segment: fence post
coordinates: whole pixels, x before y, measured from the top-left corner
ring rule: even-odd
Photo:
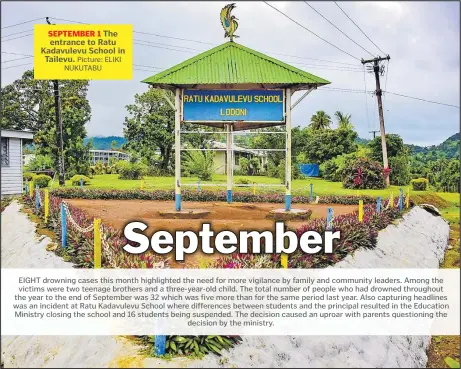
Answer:
[[[284,253],[282,253],[281,256],[281,263],[282,267],[286,269],[287,267],[288,269],[288,255]]]
[[[34,184],[32,179],[29,183],[29,197],[32,198],[33,194]]]
[[[80,189],[84,188],[83,187],[83,180],[84,179],[80,178]]]
[[[65,248],[66,248],[67,242],[67,229],[66,212],[64,204],[64,202],[61,202],[61,239],[62,247]]]
[[[35,190],[36,204],[36,209],[39,209],[40,207],[40,200],[39,195],[40,197],[39,190],[39,186],[36,186]]]
[[[382,200],[381,195],[379,198],[378,196],[376,208],[377,214],[380,214],[381,210],[381,204]]]
[[[256,186],[254,181],[253,184],[253,195],[256,195]]]
[[[403,209],[403,189],[401,188],[400,187],[399,203],[399,210],[402,211]]]
[[[155,354],[160,356],[165,355],[166,349],[166,336],[164,335],[159,335],[161,336],[156,335],[155,338]]]
[[[362,222],[363,220],[363,200],[359,200],[359,213],[358,211],[359,222]]]
[[[394,207],[394,199],[393,192],[391,192],[389,202],[389,207],[392,208]]]
[[[44,192],[44,218],[46,224],[48,219],[49,213],[49,193],[48,189],[45,189]]]
[[[408,187],[406,199],[405,200],[406,204],[406,208],[408,209],[410,204],[410,190]]]
[[[311,182],[310,187],[310,201],[312,204],[313,200],[313,185]]]
[[[332,220],[333,216],[333,210],[332,208],[328,208],[327,211],[327,230],[330,230],[332,228],[331,225]]]
[[[29,191],[29,183],[27,179],[26,178],[25,187],[25,194],[27,195]]]
[[[101,219],[94,219],[94,269],[100,269],[101,267],[101,238],[100,229]]]
[[[197,183],[197,191],[200,192],[201,190],[200,184],[200,180],[198,180]]]

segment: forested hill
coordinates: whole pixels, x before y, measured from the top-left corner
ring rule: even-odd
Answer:
[[[447,139],[439,145],[434,145],[426,147],[423,147],[415,145],[406,145],[410,153],[419,156],[433,156],[437,157],[450,159],[459,157],[460,151],[460,133],[456,133]]]
[[[127,143],[124,137],[116,136],[109,136],[105,137],[99,136],[95,136],[97,137],[88,137],[84,139],[84,144],[88,144],[86,143],[91,139],[93,139],[93,149],[102,150],[110,150],[112,147],[112,142],[115,141],[115,148],[120,148],[122,144],[123,144]]]

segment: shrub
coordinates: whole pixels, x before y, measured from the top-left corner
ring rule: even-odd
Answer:
[[[23,176],[24,181],[30,181],[34,179],[37,175],[35,173],[29,172],[25,172],[24,171]]]
[[[330,181],[339,182],[343,181],[344,175],[344,170],[348,164],[358,157],[356,153],[351,153],[349,154],[345,154],[337,156],[321,164],[320,167],[321,176],[325,179]]]
[[[241,178],[239,179],[235,182],[237,186],[240,184],[242,184],[246,185],[251,184],[251,181],[249,179],[245,178]]]
[[[344,170],[343,186],[344,188],[361,189],[382,189],[386,187],[385,182],[382,164],[367,158],[358,158],[347,164]]]
[[[189,151],[185,157],[184,170],[189,172],[192,175],[196,175],[199,179],[204,181],[208,181],[212,179],[212,175],[214,171],[214,157],[212,152],[206,151]]]
[[[147,171],[147,167],[146,165],[139,162],[135,162],[137,163],[127,163],[119,168],[119,179],[126,179],[133,180],[142,179],[144,175],[146,175]]]
[[[427,179],[423,178],[417,178],[419,179],[415,179],[411,180],[412,189],[415,191],[424,191],[427,189],[428,181]]]
[[[99,160],[93,168],[94,174],[98,175],[105,174],[105,171],[104,164],[101,162]]]
[[[239,166],[242,173],[247,174],[248,174],[249,168],[249,163],[250,163],[248,159],[244,157],[240,157],[242,158],[239,158]]]
[[[84,180],[83,181],[83,185],[89,185],[90,183],[90,178],[86,177],[88,176],[80,175],[74,175],[71,179],[72,186],[73,185],[80,185],[80,179]]]
[[[210,335],[208,336],[166,336],[166,353],[174,355],[189,355],[193,354],[198,355],[202,355],[212,353],[220,356],[220,353],[223,349],[228,350],[243,340],[238,336],[214,336]],[[155,357],[155,336],[140,336],[143,343],[148,344],[152,346],[152,353]]]
[[[43,174],[35,176],[34,181],[34,185],[40,187],[38,188],[43,188],[48,187],[49,183],[52,179],[50,176]]]
[[[28,167],[28,169],[33,171],[37,171],[42,170],[53,168],[53,160],[51,156],[49,155],[42,155],[38,154],[29,162]]]
[[[390,184],[400,186],[405,186],[409,184],[410,178],[409,159],[407,155],[401,155],[389,158],[389,164],[392,169],[390,173]]]

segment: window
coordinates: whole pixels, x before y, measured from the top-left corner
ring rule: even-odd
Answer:
[[[1,166],[9,166],[9,139],[7,138],[2,137],[1,140]]]

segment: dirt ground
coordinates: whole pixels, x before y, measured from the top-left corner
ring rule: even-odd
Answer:
[[[183,210],[207,210],[211,213],[201,219],[166,219],[161,217],[159,211],[174,210],[174,203],[170,201],[124,200],[95,200],[73,199],[66,202],[81,209],[91,218],[101,218],[103,223],[123,232],[125,224],[135,221],[140,221],[148,225],[148,229],[143,233],[149,237],[156,231],[165,230],[173,233],[178,230],[183,231],[191,230],[198,232],[203,223],[210,223],[212,231],[216,233],[225,230],[236,232],[243,230],[252,231],[274,230],[274,220],[265,218],[271,210],[283,208],[283,204],[259,203],[237,203],[229,204],[222,202],[182,202]],[[335,215],[351,213],[358,208],[352,205],[302,204],[294,204],[295,209],[312,209],[312,218],[319,217],[326,217],[328,207],[333,207]],[[197,266],[201,258],[207,259],[214,256],[197,253],[185,256],[185,263],[172,262],[172,267]],[[306,221],[289,221],[285,223],[292,229],[300,226]],[[174,260],[171,256],[170,262]]]

